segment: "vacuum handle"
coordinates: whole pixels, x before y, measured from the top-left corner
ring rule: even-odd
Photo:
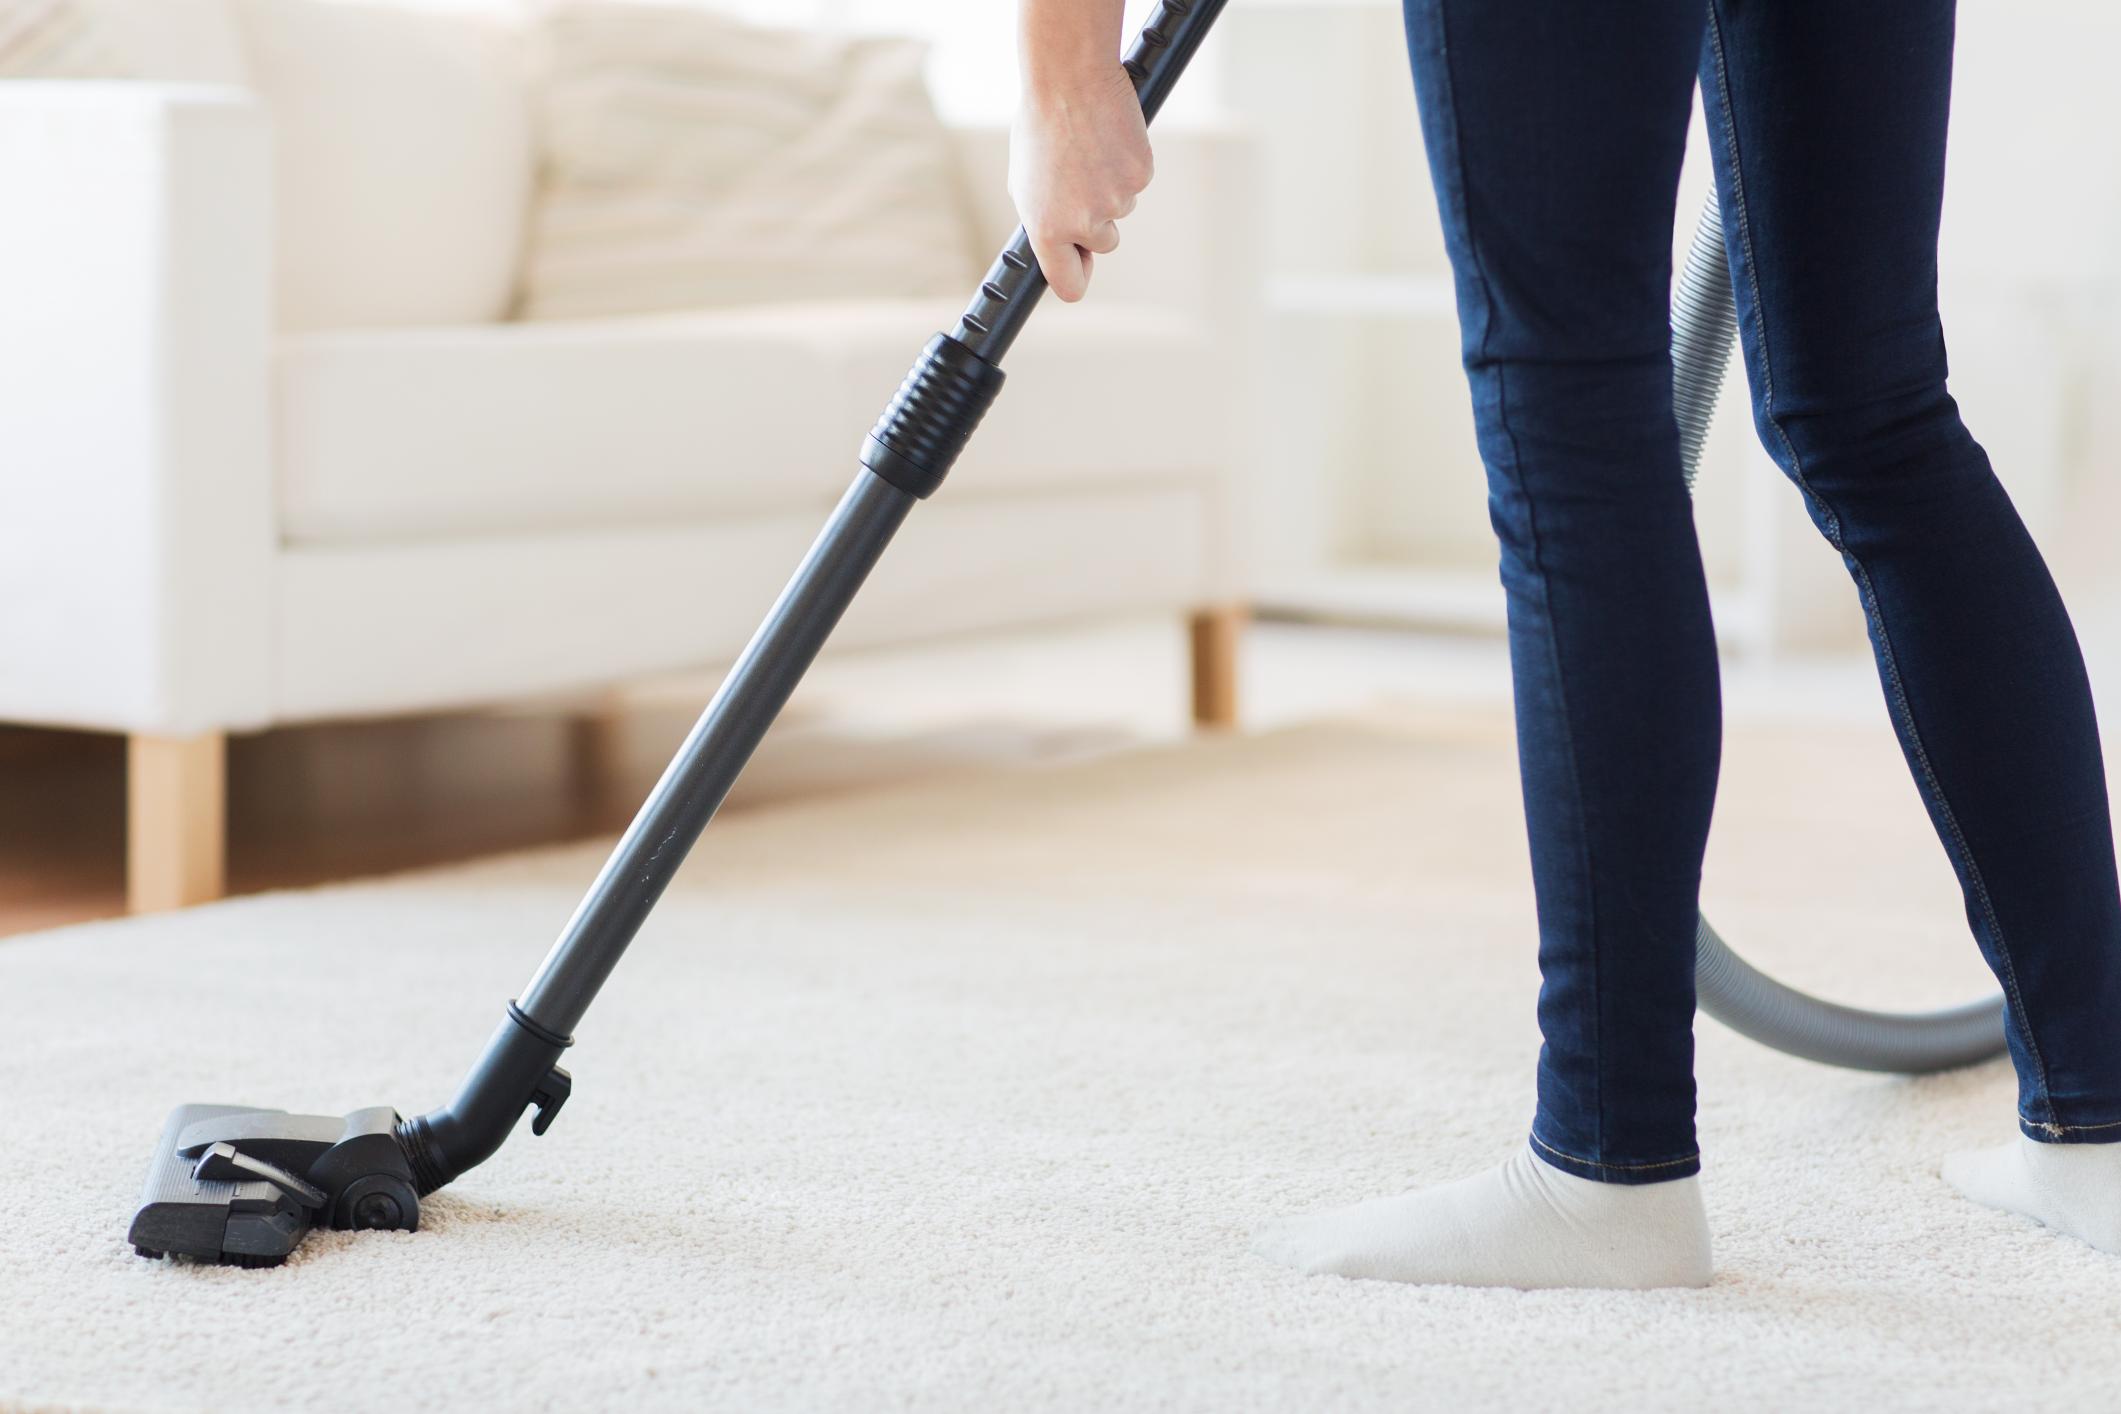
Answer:
[[[987,273],[980,288],[953,331],[952,337],[988,363],[999,363],[1047,286],[1026,230],[1020,226]],[[1225,5],[1226,0],[1161,0],[1122,62],[1136,90],[1145,121],[1153,120]]]

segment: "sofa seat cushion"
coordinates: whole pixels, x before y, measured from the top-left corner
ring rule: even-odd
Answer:
[[[876,300],[759,307],[669,316],[416,330],[343,330],[284,336],[275,361],[281,538],[291,544],[603,528],[830,505],[851,478],[862,439],[929,334],[953,324],[957,302]],[[1008,358],[1010,384],[952,479],[954,489],[1197,473],[1225,462],[1214,354],[1199,323],[1172,311],[1083,305],[1032,325]]]

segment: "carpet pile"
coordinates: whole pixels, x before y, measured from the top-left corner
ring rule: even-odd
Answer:
[[[1535,1052],[1533,916],[1506,722],[1408,714],[801,801],[718,823],[580,1030],[573,1102],[546,1137],[528,1135],[430,1202],[417,1235],[315,1235],[287,1267],[261,1273],[137,1260],[122,1236],[162,1115],[178,1101],[421,1109],[443,1100],[602,860],[596,845],[0,942],[8,1037],[0,1049],[0,1407],[112,1409],[1186,1409],[2103,1407],[2121,1384],[2121,1262],[1957,1198],[1937,1176],[1943,1154],[2008,1134],[2012,1087],[2004,1064],[1919,1081],[1839,1073],[1763,1051],[1704,1020],[1698,1026],[1707,1194],[1719,1275],[1706,1291],[1526,1294],[1304,1279],[1247,1254],[1259,1221],[1457,1175],[1524,1142]],[[1707,886],[1712,915],[1735,944],[1792,981],[1856,1002],[1913,1006],[1965,998],[1986,985],[1936,844],[1885,733],[1733,732]]]

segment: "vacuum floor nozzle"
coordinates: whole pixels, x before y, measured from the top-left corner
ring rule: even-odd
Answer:
[[[418,1222],[418,1201],[405,1151],[397,1136],[399,1115],[387,1106],[360,1110],[341,1116],[319,1116],[240,1106],[189,1104],[174,1109],[165,1124],[128,1237],[137,1252],[144,1257],[178,1256],[247,1267],[274,1266],[286,1260],[313,1227],[414,1230]]]

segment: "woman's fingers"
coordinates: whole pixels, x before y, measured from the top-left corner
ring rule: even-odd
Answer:
[[[1041,271],[1054,294],[1066,303],[1080,300],[1086,291],[1090,274],[1090,259],[1075,241],[1064,235],[1032,231],[1031,243]]]
[[[1107,219],[1052,227],[1031,233],[1032,248],[1050,288],[1064,302],[1076,302],[1086,293],[1096,255],[1113,253],[1120,245],[1120,233],[1116,220]]]
[[[1110,254],[1118,248],[1120,241],[1118,225],[1115,220],[1105,220],[1092,226],[1079,243],[1087,251],[1094,254]]]

